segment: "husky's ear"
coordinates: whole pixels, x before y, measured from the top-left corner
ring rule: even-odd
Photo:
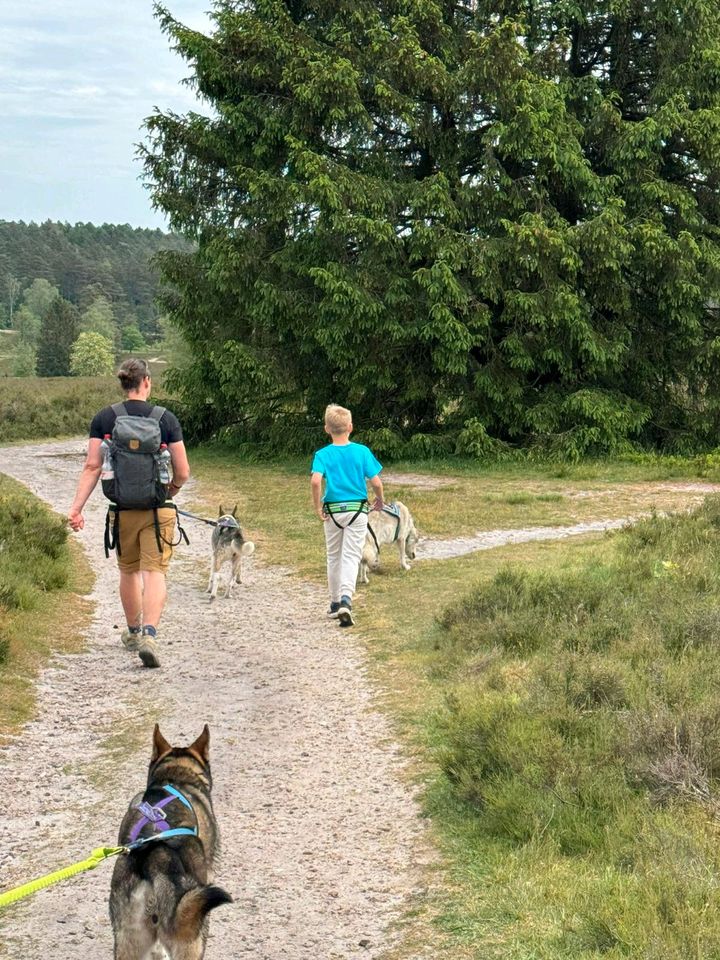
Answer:
[[[156,724],[154,729],[153,740],[153,750],[151,759],[151,763],[155,763],[160,757],[169,752],[172,748],[161,733],[158,724]]]
[[[195,742],[190,745],[188,750],[194,753],[202,762],[207,763],[209,762],[209,728],[206,723],[202,732]]]
[[[237,518],[238,503],[236,503],[232,511],[232,516],[235,518]]]
[[[218,517],[223,517],[226,513],[223,506],[221,504],[219,507]]]

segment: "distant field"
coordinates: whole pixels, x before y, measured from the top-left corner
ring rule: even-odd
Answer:
[[[119,386],[115,378],[21,378],[5,377],[0,379],[0,442],[7,441],[40,439],[85,433],[91,418],[99,408],[120,398]]]

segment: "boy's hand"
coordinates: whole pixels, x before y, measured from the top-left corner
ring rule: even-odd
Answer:
[[[376,496],[372,508],[373,511],[380,511],[384,506],[384,501],[382,497]]]
[[[324,522],[328,520],[330,516],[321,509],[317,509],[316,513],[320,520]]]

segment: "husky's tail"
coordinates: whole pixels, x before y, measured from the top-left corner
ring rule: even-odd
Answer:
[[[204,922],[209,912],[215,908],[224,904],[233,902],[232,896],[219,886],[209,885],[192,889],[183,895],[177,904],[173,924],[173,937],[182,942],[192,942],[199,936]]]

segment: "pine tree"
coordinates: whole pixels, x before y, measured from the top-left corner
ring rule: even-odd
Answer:
[[[177,376],[199,434],[240,420],[261,435],[273,430],[276,414],[295,415],[301,439],[306,415],[316,419],[329,398],[351,406],[381,452],[446,450],[483,454],[498,440],[548,443],[570,455],[618,448],[632,438],[664,445],[715,439],[719,423],[720,245],[720,6],[713,0],[507,0],[389,0],[285,0],[214,1],[215,32],[208,37],[184,27],[158,6],[161,25],[193,70],[196,89],[214,109],[211,116],[154,114],[144,161],[156,204],[168,214],[172,226],[198,242],[197,253],[161,254],[164,273],[180,292],[165,303],[192,348],[193,363]]]
[[[72,346],[78,336],[79,328],[79,319],[76,307],[58,295],[51,303],[44,316],[38,344],[37,357],[37,374],[42,377],[65,376],[70,375],[70,354]]]

